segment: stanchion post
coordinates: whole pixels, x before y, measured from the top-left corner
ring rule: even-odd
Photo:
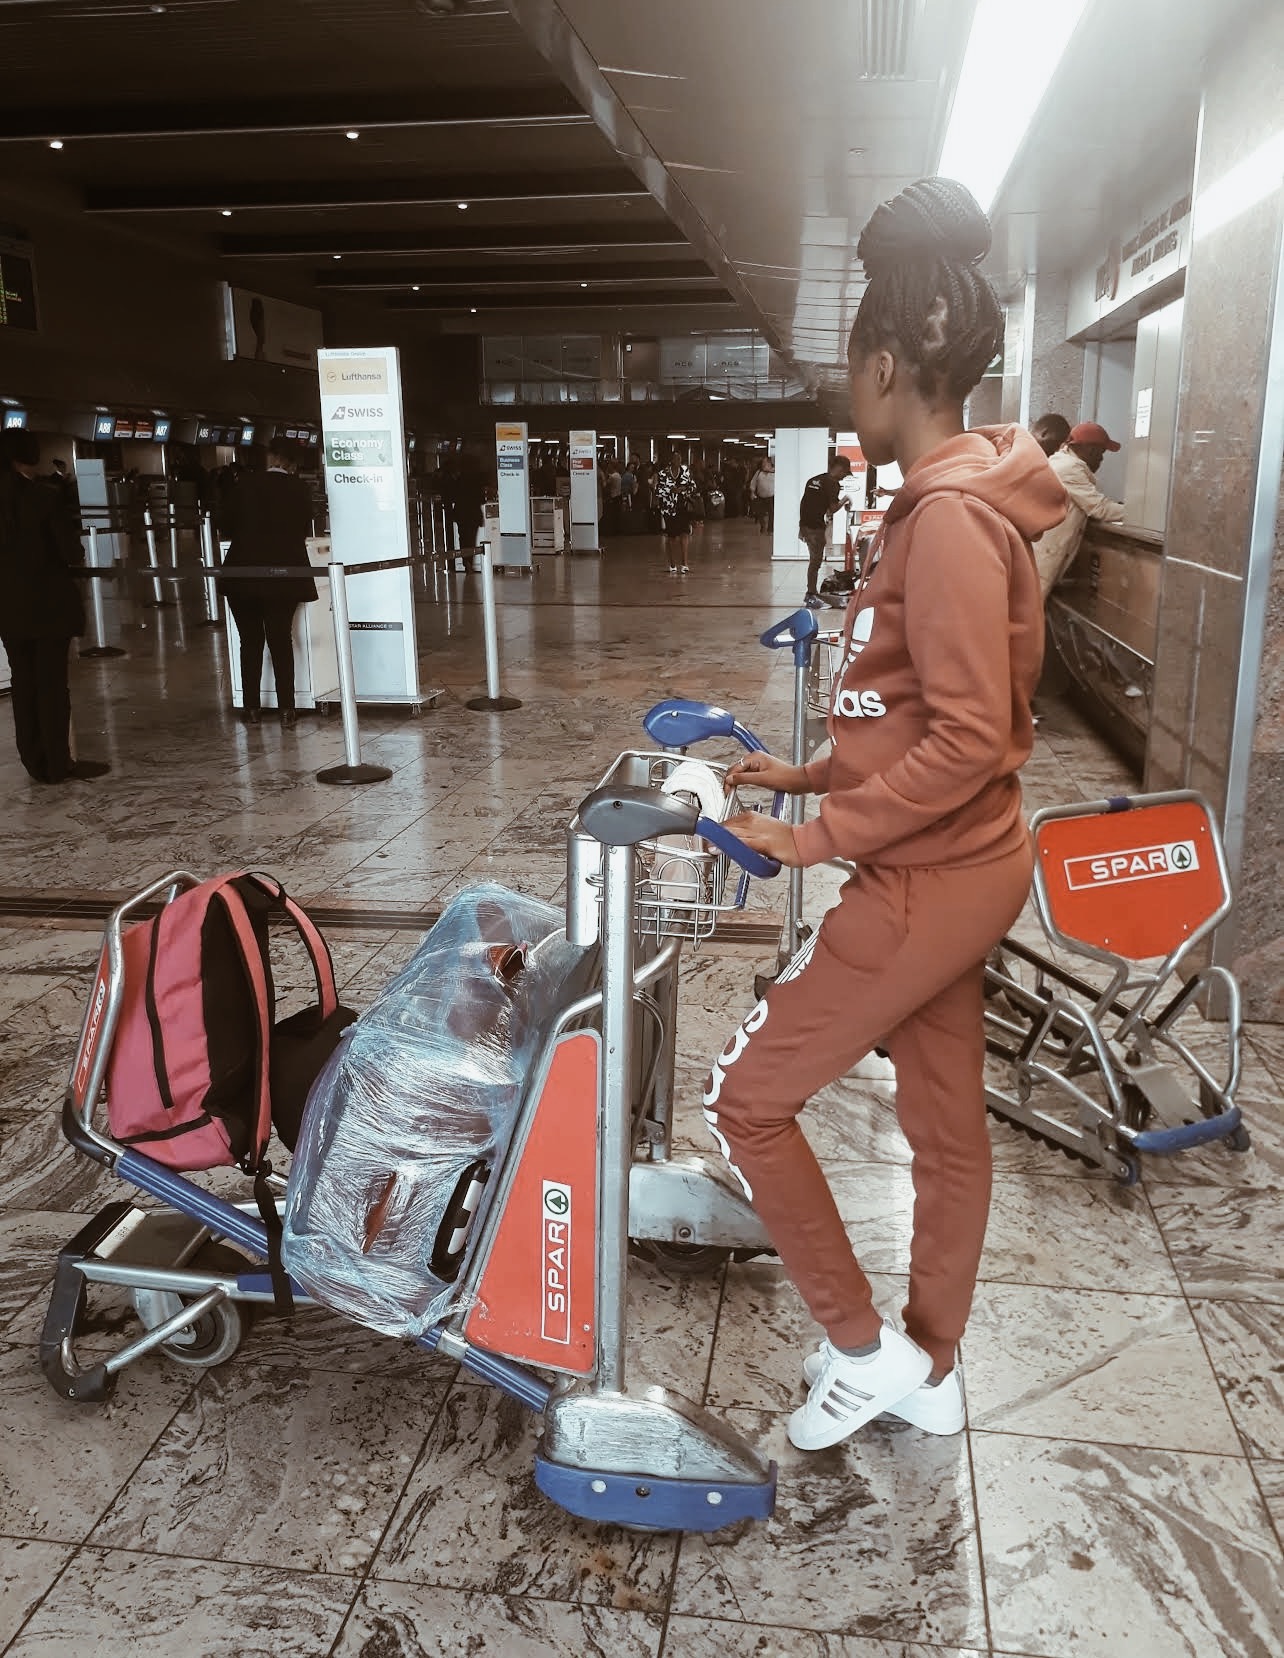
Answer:
[[[225,626],[222,619],[216,577],[210,573],[216,566],[211,514],[206,512],[200,516],[201,561],[207,572],[203,581],[203,591],[206,617],[195,625],[202,628],[221,629]]]
[[[143,519],[148,552],[148,566],[152,574],[153,597],[143,601],[145,608],[161,608],[171,606],[177,601],[165,597],[160,578],[155,528],[153,522],[149,506],[144,508]]]
[[[80,650],[79,655],[83,658],[101,659],[122,656],[126,654],[122,649],[109,646],[106,641],[104,598],[102,589],[103,578],[93,577],[89,579],[92,625],[92,642],[90,646]],[[95,570],[99,569],[97,527],[91,524],[88,529],[89,545],[89,567]]]
[[[335,635],[341,712],[345,750],[345,763],[324,769],[315,775],[322,784],[358,785],[390,779],[392,775],[390,768],[362,763],[351,646],[351,636],[346,593],[345,569],[342,563],[331,560],[328,569],[332,606],[332,618]]]
[[[487,696],[468,699],[464,705],[472,711],[509,711],[522,707],[521,700],[504,695],[501,691],[492,547],[487,541],[482,558],[482,584]]]

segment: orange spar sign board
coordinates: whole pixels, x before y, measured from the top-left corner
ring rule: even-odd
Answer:
[[[1047,820],[1039,826],[1036,843],[1040,874],[1055,927],[1068,937],[1130,959],[1167,955],[1193,933],[1224,901],[1225,889],[1206,809],[1197,801],[1176,801],[1116,812]]]

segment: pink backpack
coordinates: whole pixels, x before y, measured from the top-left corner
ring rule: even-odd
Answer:
[[[281,1137],[292,1150],[308,1089],[355,1014],[338,1004],[331,956],[319,929],[273,878],[260,874],[236,873],[220,876],[180,893],[152,919],[128,928],[123,937],[124,993],[106,1076],[108,1120],[115,1140],[174,1170],[191,1172],[235,1164],[255,1177],[255,1196],[268,1233],[278,1307],[289,1306],[288,1288],[279,1268],[279,1220],[266,1177],[272,1172],[266,1154],[274,1119]],[[307,949],[316,982],[316,1004],[277,1024],[267,931],[274,915],[289,919]]]

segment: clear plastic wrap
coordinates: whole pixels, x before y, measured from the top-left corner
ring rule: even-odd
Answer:
[[[566,943],[562,910],[488,882],[461,892],[427,935],[413,958],[347,1032],[310,1092],[288,1182],[282,1255],[289,1272],[317,1300],[368,1327],[393,1335],[417,1337],[439,1321],[452,1301],[467,1242],[486,1201],[487,1177],[508,1142],[531,1066],[554,1016],[580,990],[586,952]]]

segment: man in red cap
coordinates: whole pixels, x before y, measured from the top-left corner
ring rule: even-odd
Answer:
[[[1071,429],[1063,447],[1050,457],[1049,463],[1064,488],[1068,501],[1067,514],[1061,523],[1046,531],[1033,546],[1045,599],[1073,561],[1089,518],[1109,523],[1123,523],[1124,507],[1102,493],[1093,479],[1107,451],[1118,452],[1121,447],[1099,423],[1082,422]]]

